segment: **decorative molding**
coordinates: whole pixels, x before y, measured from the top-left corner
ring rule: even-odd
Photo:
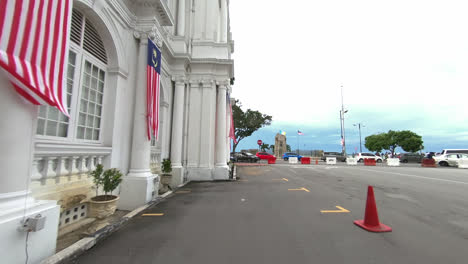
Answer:
[[[118,75],[125,79],[129,78],[128,77],[128,72],[120,67],[115,67],[117,68],[109,68],[108,70],[108,74],[113,75]]]
[[[171,80],[177,83],[175,84],[180,83],[185,83],[187,82],[187,78],[185,76],[177,75],[176,76],[172,76]]]
[[[161,106],[167,108],[169,107],[169,103],[167,102],[161,102]]]
[[[117,18],[118,18],[120,23],[127,28],[134,28],[135,26],[136,17],[128,8],[122,1],[112,0],[106,0],[110,8],[113,12],[111,13]]]
[[[211,79],[203,79],[205,80],[201,80],[202,87],[205,88],[213,88],[213,84],[215,84],[215,81]]]
[[[148,21],[138,21],[143,23],[139,24],[135,28],[133,34],[135,38],[140,40],[145,39],[148,37],[155,42],[156,45],[160,48],[162,48],[163,44],[163,38],[156,24],[148,24]]]
[[[229,85],[230,81],[228,80],[217,80],[216,83],[218,85],[221,87],[223,87],[227,89],[227,88]]]
[[[171,26],[175,25],[173,17],[168,6],[167,5],[167,0],[129,0],[128,2],[136,8],[142,10],[146,13],[152,13],[152,14],[156,13],[160,19],[161,21],[161,25],[164,26]]]

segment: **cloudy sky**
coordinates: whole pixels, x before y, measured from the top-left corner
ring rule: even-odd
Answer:
[[[358,129],[352,124],[363,123],[362,137],[381,132],[409,129],[423,136],[425,151],[439,151],[443,148],[468,148],[468,17],[466,13],[468,2],[464,0],[395,0],[391,1],[373,0],[254,0],[230,0],[231,29],[235,43],[235,83],[232,96],[241,101],[244,109],[250,108],[274,116],[272,126],[261,129],[250,138],[241,141],[239,148],[254,148],[258,138],[269,144],[274,144],[274,135],[281,129],[286,130],[288,142],[293,149],[297,148],[297,129],[305,133],[300,138],[299,147],[310,149],[341,150],[339,112],[341,105],[340,86],[343,86],[344,105],[348,112],[345,117],[346,140],[348,152],[359,146]]]

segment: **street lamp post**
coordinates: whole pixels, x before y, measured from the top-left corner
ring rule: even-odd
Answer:
[[[346,155],[346,150],[345,135],[344,116],[344,114],[348,112],[349,111],[344,109],[343,98],[343,86],[341,86],[341,102],[340,119],[341,128],[342,146],[342,152],[345,157]]]
[[[361,134],[361,124],[363,128],[364,127],[366,127],[360,123],[356,123],[358,124],[353,124],[353,126],[358,126],[359,130],[360,146],[360,151],[362,154],[362,149]]]

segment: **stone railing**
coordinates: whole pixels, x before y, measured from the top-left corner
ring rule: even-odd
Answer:
[[[105,159],[111,154],[112,147],[73,145],[62,145],[42,143],[36,144],[34,159],[33,162],[31,180],[36,181],[44,181],[48,179],[54,178],[58,179],[62,176],[82,175],[87,174],[95,169],[97,164],[102,164]]]
[[[150,166],[152,173],[158,174],[160,170],[161,158],[161,149],[155,148],[157,147],[152,147],[151,150],[150,162]]]

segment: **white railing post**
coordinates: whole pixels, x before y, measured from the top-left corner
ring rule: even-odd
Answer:
[[[42,171],[43,173],[44,167],[44,161],[43,157],[35,157],[33,161],[32,171],[31,178],[33,180],[40,180],[43,176]]]

